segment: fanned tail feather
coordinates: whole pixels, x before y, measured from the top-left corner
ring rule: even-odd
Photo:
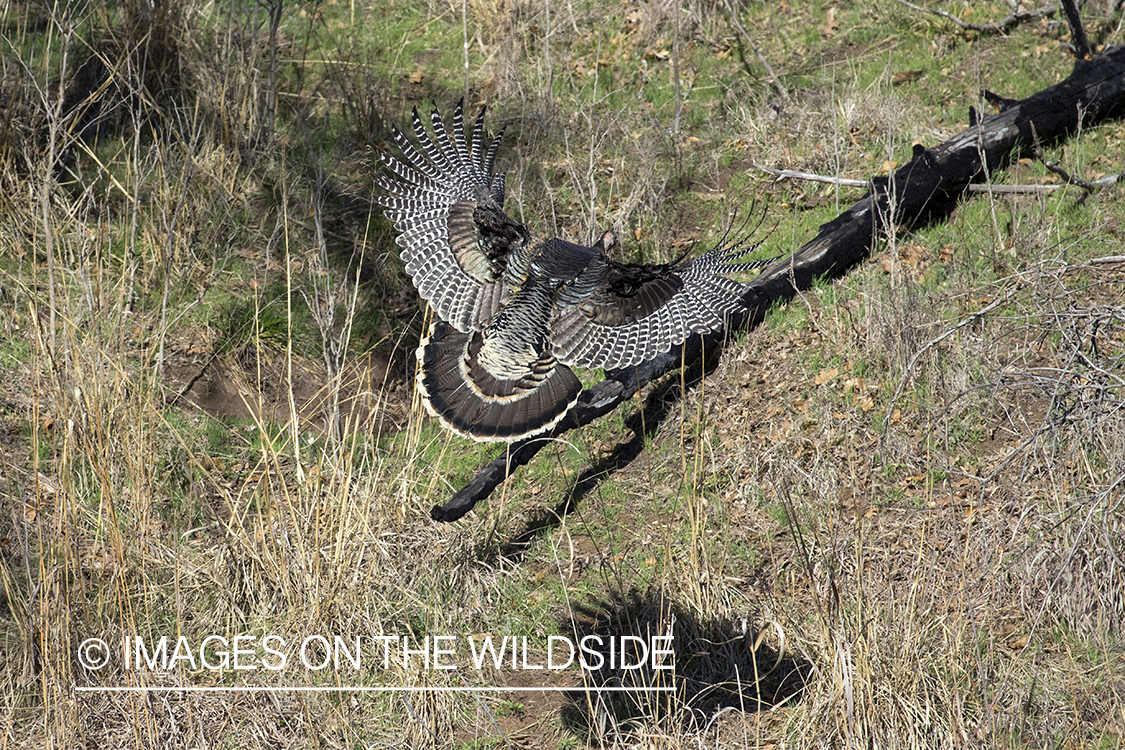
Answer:
[[[456,433],[480,441],[514,441],[543,433],[555,426],[577,401],[582,386],[570,369],[553,361],[545,362],[542,370],[519,380],[501,380],[493,377],[475,361],[479,334],[462,333],[439,321],[432,326],[429,335],[421,341],[416,353],[419,365],[416,382],[427,411]]]

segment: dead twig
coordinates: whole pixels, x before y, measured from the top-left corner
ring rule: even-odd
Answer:
[[[1075,185],[1085,190],[1087,194],[1092,194],[1096,189],[1096,185],[1071,175],[1056,162],[1049,161],[1042,150],[1035,128],[1031,126],[1034,150],[1036,158],[1050,171],[1063,179],[1065,184]]]
[[[747,31],[742,25],[735,10],[732,6],[729,0],[723,0],[724,4],[733,23],[746,44],[751,48],[762,64],[765,68],[770,79],[774,86],[777,90],[787,102],[791,100],[787,89],[766,59],[755,44]]]
[[[1004,34],[1020,23],[1055,14],[1058,10],[1058,5],[1047,5],[1033,11],[1015,12],[998,22],[985,24],[978,24],[967,22],[948,12],[919,6],[906,0],[896,0],[901,4],[917,11],[932,14],[947,19],[964,30],[988,33],[995,33]]]
[[[996,195],[1005,194],[1010,195],[1028,195],[1052,193],[1067,186],[1062,184],[1025,184],[1009,185],[987,184],[973,184],[968,186],[967,192],[984,193]]]
[[[1125,178],[1125,172],[1117,173],[1092,181],[1088,181],[1072,177],[1055,162],[1048,162],[1037,147],[1037,154],[1046,167],[1064,180],[1064,184],[1032,184],[1002,185],[973,183],[966,186],[966,191],[974,193],[1005,194],[1037,194],[1050,193],[1071,185],[1079,187],[1089,192],[1114,184]],[[791,170],[781,170],[751,162],[752,167],[776,176],[779,181],[783,179],[797,179],[850,187],[869,187],[869,181],[850,178],[828,176]]]
[[[1015,293],[1014,291],[996,300],[968,316],[955,326],[947,330],[924,345],[916,352],[907,366],[886,409],[886,413],[883,421],[882,432],[886,434],[896,404],[902,393],[907,382],[911,377],[918,361],[925,353],[962,328],[980,319],[996,308],[1012,299]]]
[[[780,180],[788,178],[819,182],[842,186],[865,188],[869,187],[869,181],[850,178],[833,177],[791,170],[780,170],[755,163],[751,163],[752,167],[774,175]]]

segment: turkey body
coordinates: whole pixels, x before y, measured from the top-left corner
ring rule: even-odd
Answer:
[[[380,190],[375,199],[395,226],[405,270],[435,312],[435,321],[417,349],[417,386],[428,411],[454,432],[477,440],[513,441],[541,434],[555,426],[577,401],[582,386],[570,366],[613,369],[637,365],[683,342],[689,335],[719,330],[727,314],[739,309],[743,285],[726,275],[764,266],[768,261],[736,262],[753,248],[745,241],[722,245],[696,258],[664,264],[625,264],[612,261],[606,253],[615,243],[613,232],[605,232],[593,247],[537,236],[503,212],[504,177],[493,172],[502,133],[485,145],[482,110],[467,135],[461,104],[457,105],[449,128],[435,108],[429,132],[415,109],[411,122],[417,144],[396,128],[393,132],[399,155],[378,152],[389,173],[375,177]]]

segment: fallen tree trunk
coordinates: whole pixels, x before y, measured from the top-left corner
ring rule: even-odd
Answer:
[[[868,194],[832,221],[821,226],[816,237],[791,256],[772,265],[746,286],[743,299],[747,310],[728,321],[727,332],[753,327],[763,319],[769,307],[812,285],[816,278],[840,276],[868,256],[875,241],[887,227],[917,228],[946,218],[971,183],[987,181],[992,173],[1006,167],[1013,159],[1033,152],[1037,142],[1046,145],[1066,139],[1079,129],[1121,116],[1125,109],[1125,47],[1119,47],[1091,60],[1078,60],[1070,77],[1023,100],[1010,102],[991,95],[990,101],[1001,102],[1002,111],[982,119],[970,108],[970,127],[953,138],[929,150],[916,144],[912,160],[889,176],[872,179]],[[607,373],[606,379],[582,393],[578,403],[550,435],[512,444],[486,466],[445,504],[432,508],[432,519],[445,522],[459,519],[555,437],[608,413],[651,381],[684,364],[696,361],[706,347],[721,345],[724,333],[694,338],[667,353],[633,368]]]

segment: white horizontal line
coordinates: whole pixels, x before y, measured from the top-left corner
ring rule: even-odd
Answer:
[[[548,686],[528,687],[506,686],[477,687],[473,686],[458,687],[454,686],[353,686],[347,687],[325,686],[249,686],[245,687],[227,686],[183,686],[153,686],[149,687],[131,686],[75,686],[75,692],[120,692],[137,693],[160,692],[328,692],[371,692],[376,693],[409,692],[561,692],[582,691],[605,692],[667,692],[676,690],[674,686],[658,687],[634,687],[616,686],[594,687],[552,687]]]

